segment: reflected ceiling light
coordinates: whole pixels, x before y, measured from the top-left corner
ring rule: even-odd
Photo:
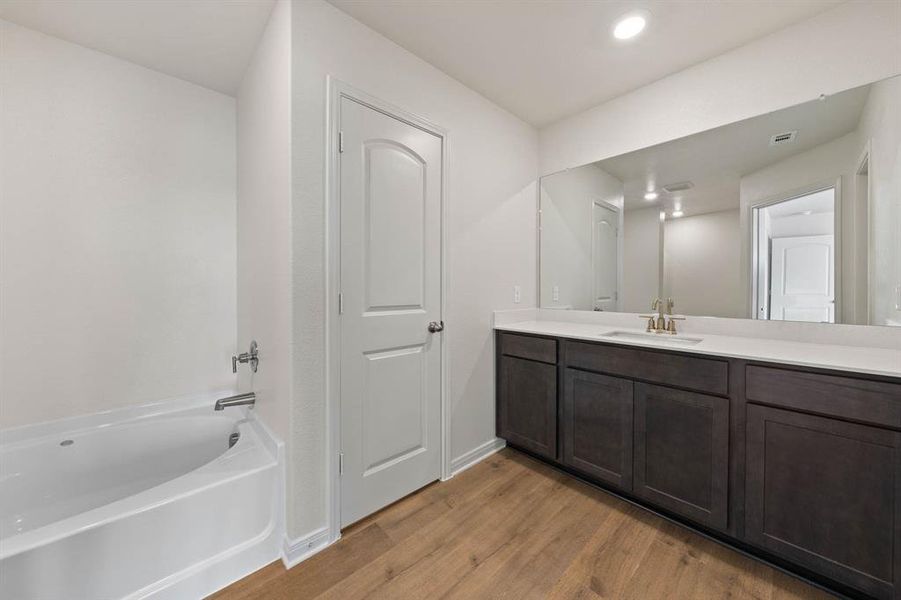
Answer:
[[[684,214],[682,210],[675,210],[671,213],[674,218],[678,218],[683,216],[683,214]]]
[[[646,27],[649,15],[646,11],[635,11],[622,16],[614,25],[613,34],[616,39],[623,40],[627,40],[633,38],[642,32]]]
[[[656,200],[658,197],[658,193],[657,193],[653,191],[648,192],[644,194],[644,199],[650,201]]]
[[[660,221],[665,221],[666,216],[666,212],[664,211],[660,211],[659,216]]]
[[[675,200],[673,205],[674,211],[680,212],[682,210],[681,201],[679,200]]]

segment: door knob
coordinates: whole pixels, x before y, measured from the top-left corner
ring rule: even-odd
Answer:
[[[444,330],[444,322],[442,321],[439,322],[433,321],[428,324],[428,331],[431,333],[435,333],[440,332]]]

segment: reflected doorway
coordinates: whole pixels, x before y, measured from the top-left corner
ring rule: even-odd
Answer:
[[[753,208],[753,272],[755,296],[755,317],[759,319],[836,323],[836,237],[835,233],[836,188],[832,186]]]

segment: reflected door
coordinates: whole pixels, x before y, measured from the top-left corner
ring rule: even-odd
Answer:
[[[834,235],[807,236],[774,238],[772,242],[770,316],[771,320],[784,320],[835,323],[834,307]]]
[[[440,435],[441,356],[440,333],[429,333],[429,321],[440,321],[442,139],[430,133],[344,97],[340,106],[340,124],[344,144],[340,157],[341,287],[342,292],[340,389],[343,468],[341,479],[341,523],[345,526],[397,500],[440,477],[441,444]]]
[[[593,206],[592,224],[593,228],[592,239],[592,265],[594,276],[594,310],[617,311],[618,291],[617,287],[618,273],[618,235],[619,213],[603,203],[595,202]]]

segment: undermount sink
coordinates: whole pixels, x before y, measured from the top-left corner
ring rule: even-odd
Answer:
[[[699,344],[704,338],[684,337],[679,335],[663,334],[643,333],[624,331],[612,331],[607,333],[601,334],[601,337],[619,339],[625,341],[663,343],[661,344],[687,346]]]

